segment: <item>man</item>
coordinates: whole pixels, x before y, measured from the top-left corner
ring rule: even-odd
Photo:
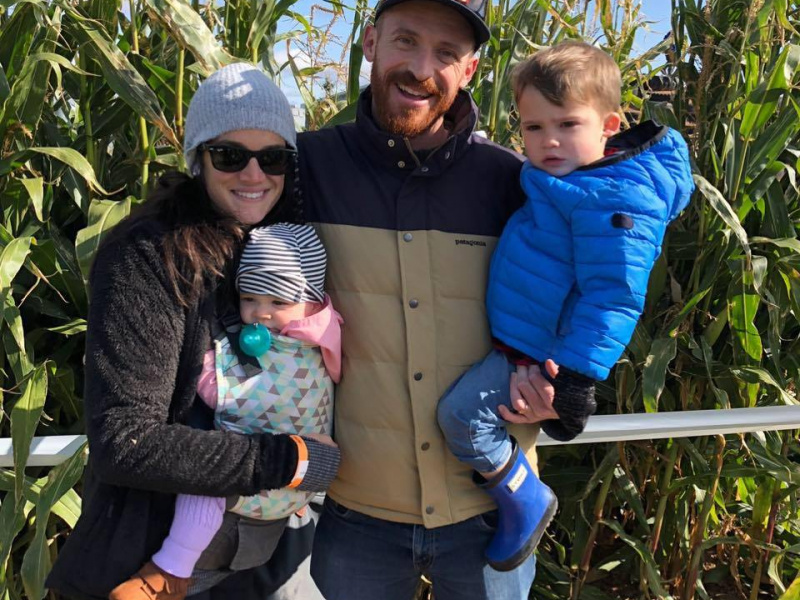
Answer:
[[[363,45],[366,59],[372,63],[371,84],[360,96],[356,123],[299,136],[300,177],[308,221],[315,224],[329,253],[328,289],[345,320],[343,332],[343,378],[335,399],[335,438],[342,452],[341,472],[330,489],[317,530],[310,571],[326,600],[410,600],[422,573],[432,581],[437,600],[526,599],[534,576],[533,557],[511,572],[500,573],[488,567],[483,553],[494,532],[496,514],[490,498],[472,482],[471,473],[448,452],[436,422],[436,402],[452,382],[490,350],[490,334],[483,304],[489,260],[506,220],[524,199],[518,183],[522,158],[474,134],[478,110],[464,88],[477,69],[476,49],[489,38],[481,0],[384,0],[377,6],[375,24],[366,29]],[[532,465],[536,465],[533,446],[538,429],[528,425],[554,416],[551,387],[537,369],[520,369],[511,382],[516,413],[501,409]]]

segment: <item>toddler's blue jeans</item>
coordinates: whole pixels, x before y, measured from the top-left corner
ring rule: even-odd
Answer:
[[[449,448],[456,458],[482,473],[494,471],[505,465],[512,453],[512,445],[504,421],[498,414],[498,406],[505,405],[510,408],[510,374],[516,370],[503,353],[494,349],[480,362],[474,365],[445,392],[438,405],[437,418]]]

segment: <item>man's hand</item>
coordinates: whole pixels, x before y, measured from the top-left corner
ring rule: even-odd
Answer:
[[[497,411],[504,420],[513,423],[531,424],[551,419],[558,419],[558,415],[553,408],[553,403],[555,392],[553,385],[545,378],[537,364],[530,367],[518,366],[516,373],[511,373],[510,386],[511,403],[517,413],[512,412],[508,407],[501,405]],[[553,360],[549,359],[545,363],[545,368],[551,378],[555,378],[558,373],[558,366]]]

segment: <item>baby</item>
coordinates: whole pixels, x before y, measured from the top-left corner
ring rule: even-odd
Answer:
[[[512,570],[531,554],[557,509],[556,496],[540,481],[506,429],[497,407],[510,405],[509,376],[517,365],[547,365],[555,391],[553,407],[560,418],[542,422],[542,428],[552,437],[565,442],[579,434],[595,409],[594,382],[604,380],[628,343],[642,311],[649,274],[659,254],[665,230],[687,204],[694,188],[687,147],[679,133],[649,120],[619,134],[621,73],[611,57],[586,43],[567,42],[539,52],[516,67],[512,80],[528,162],[523,167],[520,180],[528,200],[510,219],[493,254],[487,293],[487,309],[496,349],[453,384],[440,401],[437,418],[453,455],[475,468],[474,481],[490,494],[499,507],[498,529],[486,552],[488,563],[497,570]]]

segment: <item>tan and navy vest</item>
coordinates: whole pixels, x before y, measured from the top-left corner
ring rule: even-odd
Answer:
[[[484,304],[489,262],[494,247],[509,216],[521,205],[524,198],[518,182],[523,158],[472,133],[477,120],[477,109],[463,90],[444,119],[453,135],[434,151],[414,154],[405,139],[382,132],[371,116],[371,95],[365,90],[359,101],[356,122],[298,135],[300,173],[307,221],[316,227],[329,255],[326,289],[347,324],[342,336],[343,376],[337,387],[334,436],[341,452],[341,466],[327,494],[348,508],[382,519],[434,528],[460,522],[495,507],[488,495],[473,483],[471,470],[450,454],[437,423],[437,402],[453,381],[491,349],[491,337]],[[535,468],[537,426],[509,427]]]

